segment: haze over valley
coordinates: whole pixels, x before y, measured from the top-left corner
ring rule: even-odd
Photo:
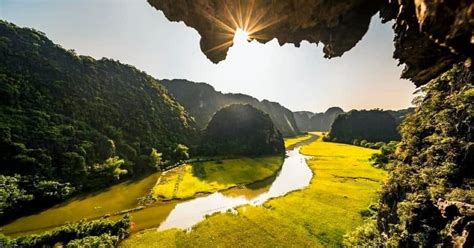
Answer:
[[[474,148],[474,75],[472,63],[474,57],[473,2],[360,0],[333,1],[203,0],[70,0],[14,1],[0,1],[0,247],[289,247],[474,247]]]

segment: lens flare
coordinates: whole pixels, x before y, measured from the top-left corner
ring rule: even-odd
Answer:
[[[244,40],[249,41],[255,39],[264,39],[268,38],[263,35],[262,31],[274,25],[285,18],[278,18],[268,15],[266,8],[258,8],[255,6],[256,2],[255,0],[237,0],[235,1],[221,1],[223,11],[223,15],[219,17],[215,17],[215,15],[203,11],[203,15],[205,16],[218,27],[217,33],[219,33],[218,37],[221,37],[221,43],[209,49],[205,52],[219,51],[226,50],[234,44],[234,42],[243,42]]]

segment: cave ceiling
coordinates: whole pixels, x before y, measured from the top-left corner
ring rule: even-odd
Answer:
[[[250,39],[263,43],[276,39],[280,45],[289,43],[299,46],[302,41],[323,45],[324,57],[329,58],[341,56],[355,46],[367,32],[371,20],[374,15],[379,14],[382,22],[393,21],[395,57],[404,67],[401,77],[412,80],[419,87],[446,70],[454,63],[463,63],[470,68],[474,50],[474,0],[397,0],[284,0],[148,0],[149,4],[163,13],[171,21],[181,21],[198,32],[201,36],[200,45],[202,51],[212,62],[217,63],[225,59],[229,49],[233,44],[234,35],[237,29],[241,29],[248,33]]]

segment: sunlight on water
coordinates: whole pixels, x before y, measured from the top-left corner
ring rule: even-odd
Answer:
[[[248,194],[257,189],[252,190],[248,189],[233,189],[231,194],[217,192],[207,196],[194,199],[177,204],[165,220],[159,227],[159,230],[165,230],[171,228],[189,228],[205,218],[205,216],[218,212],[223,212],[245,204],[260,205],[272,198],[284,195],[289,192],[304,188],[309,184],[312,177],[312,173],[306,163],[307,158],[299,153],[299,147],[287,152],[287,156],[281,170],[269,187],[263,187],[265,190],[248,198]]]
[[[190,200],[158,202],[141,210],[130,213],[134,226],[133,231],[137,231],[157,227],[161,230],[172,228],[178,228],[187,229],[201,221],[208,215],[219,212],[224,212],[246,204],[259,205],[272,198],[280,196],[292,191],[304,188],[309,184],[313,174],[306,163],[307,158],[299,153],[299,147],[287,152],[281,170],[274,176],[241,188],[234,188]],[[157,180],[159,172],[139,181],[122,183],[105,190],[81,197],[77,197],[69,201],[36,214],[24,217],[2,227],[4,234],[15,236],[41,232],[66,223],[78,221],[84,218],[91,219],[138,206],[137,199],[147,194]],[[111,219],[119,219],[122,215],[114,215]]]

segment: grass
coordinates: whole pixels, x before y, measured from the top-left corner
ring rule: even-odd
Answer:
[[[308,133],[308,134],[301,135],[291,138],[285,138],[284,142],[285,144],[285,148],[287,148],[287,149],[292,146],[296,145],[298,143],[302,142],[311,138],[312,136],[312,135]]]
[[[161,177],[155,186],[152,191],[154,196],[162,200],[181,199],[185,199],[193,197],[200,193],[209,193],[230,188],[235,186],[247,184],[267,178],[275,174],[281,168],[283,161],[283,156],[266,156],[268,157],[228,159],[217,161],[198,162],[184,165],[163,173]]]
[[[90,219],[99,217],[107,214],[111,214],[126,209],[130,209],[138,206],[138,198],[142,197],[147,195],[159,176],[158,172],[145,178],[135,181],[125,182],[108,188],[102,191],[92,193],[76,197],[64,203],[60,204],[36,214],[31,215],[20,218],[8,224],[1,227],[1,232],[7,235],[16,236],[39,232],[71,222],[76,222],[85,218]]]
[[[136,181],[125,182],[100,191],[75,197],[68,201],[36,214],[23,217],[1,227],[0,231],[4,234],[15,237],[35,233],[39,233],[58,226],[86,219],[97,218],[109,214],[113,214],[123,210],[135,208],[139,206],[138,198],[146,196],[152,189],[158,197],[165,199],[188,198],[200,192],[213,192],[238,185],[251,183],[274,175],[282,165],[283,156],[270,156],[272,157],[244,158],[205,162],[182,166],[162,174],[157,173]],[[132,214],[139,225],[137,229],[151,228],[164,219],[175,206],[177,202],[171,202],[160,205],[150,207]],[[175,195],[174,189],[177,184],[177,190]],[[115,219],[121,217],[115,215]]]
[[[385,171],[372,167],[368,161],[369,157],[376,151],[371,149],[342,144],[323,142],[319,140],[301,148],[301,153],[315,157],[307,163],[315,174],[308,188],[266,202],[263,206],[243,206],[237,209],[238,214],[225,213],[215,214],[193,227],[191,232],[175,229],[159,232],[155,230],[151,230],[135,234],[121,243],[121,247],[150,247],[154,246],[167,247],[335,247],[341,246],[344,234],[354,229],[363,223],[363,219],[359,212],[377,200],[377,192],[387,175]]]

